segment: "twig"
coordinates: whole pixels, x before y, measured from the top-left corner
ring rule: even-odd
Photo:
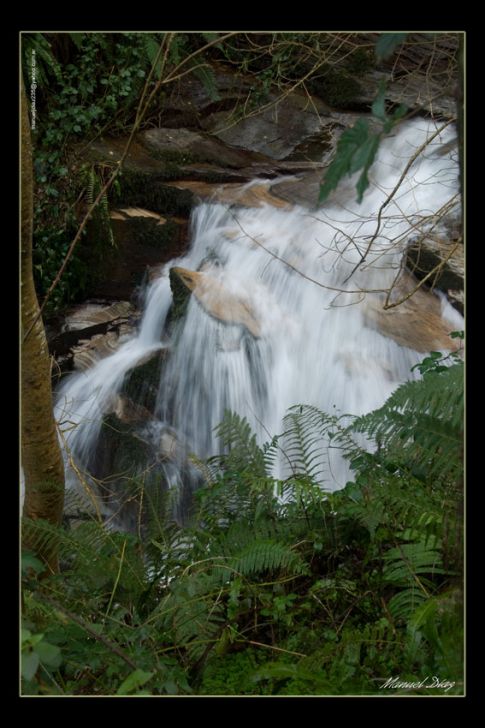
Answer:
[[[285,653],[295,655],[301,657],[307,657],[307,655],[298,652],[285,649],[252,640],[237,640],[237,642],[245,644],[247,643],[263,647]]]
[[[40,307],[38,312],[31,325],[23,337],[23,342],[29,336],[43,311],[54,290],[57,286],[89,220],[100,201],[112,185],[118,175],[129,152],[133,139],[150,104],[162,84],[174,80],[174,73],[182,66],[192,58],[216,43],[220,42],[236,33],[230,33],[207,44],[184,59],[164,80],[162,76],[174,34],[169,32],[163,39],[146,80],[138,106],[134,123],[127,143],[114,171],[100,191],[93,203],[89,207],[67,252],[63,262]],[[163,49],[164,54],[159,71],[159,79],[150,94],[145,104],[144,103],[148,88],[160,59]]]
[[[307,275],[287,261],[279,256],[275,253],[267,248],[260,242],[246,231],[233,212],[228,208],[229,212],[245,236],[247,237],[273,257],[294,271],[302,277],[307,280],[322,288],[340,293],[387,293],[389,289],[365,289],[347,290],[326,285]]]
[[[127,540],[124,541],[120,558],[120,562],[118,571],[113,588],[107,608],[105,615],[105,621],[108,616],[114,597],[119,581],[121,574],[124,558]]]
[[[452,256],[457,249],[461,239],[460,239],[443,260],[442,260],[422,278],[412,290],[400,299],[393,303],[388,303],[397,279],[392,284],[387,294],[385,302],[383,306],[383,310],[388,310],[398,306],[413,296],[431,276],[437,273],[447,262]]]
[[[382,213],[389,204],[400,187],[410,168],[415,161],[424,150],[433,140],[437,136],[448,126],[455,120],[449,120],[438,129],[420,146],[409,160],[396,185],[379,209],[377,217],[377,226],[375,232],[371,238],[365,251],[361,258],[344,281],[345,284],[365,260],[371,248],[379,233],[381,225]]]
[[[72,621],[76,623],[97,640],[103,644],[112,652],[117,655],[133,669],[137,669],[137,666],[129,656],[114,643],[103,635],[99,633],[88,623],[81,617],[74,614],[42,592],[38,594],[40,598],[62,613]]]

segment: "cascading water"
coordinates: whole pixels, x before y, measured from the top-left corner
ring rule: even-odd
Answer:
[[[218,452],[215,430],[227,408],[247,418],[261,443],[282,431],[282,419],[291,405],[308,403],[328,412],[363,414],[381,405],[398,384],[414,376],[410,369],[424,354],[394,341],[369,323],[369,307],[381,307],[402,265],[404,247],[414,233],[432,228],[443,211],[458,207],[457,163],[450,150],[454,132],[448,125],[418,156],[400,182],[400,177],[417,149],[437,130],[431,122],[416,120],[402,125],[394,136],[384,141],[369,174],[370,185],[361,204],[355,203],[355,178],[336,193],[340,200],[314,211],[298,207],[279,209],[266,205],[256,208],[202,203],[192,214],[192,245],[187,255],[169,263],[145,292],[144,313],[138,333],[90,370],[67,377],[58,394],[56,412],[68,450],[79,465],[88,469],[110,403],[134,365],[160,349],[171,350],[162,371],[152,418],[138,428],[141,437],[162,447],[164,480],[172,487],[198,479],[187,457],[190,452],[202,459]],[[184,317],[168,330],[166,323],[172,303],[169,272],[174,266],[192,292]],[[336,458],[324,487],[335,489],[344,486],[349,473],[345,462]],[[442,314],[449,331],[463,326],[461,316],[442,299]],[[283,461],[276,466],[282,476],[285,467]],[[399,182],[390,202],[382,207]]]

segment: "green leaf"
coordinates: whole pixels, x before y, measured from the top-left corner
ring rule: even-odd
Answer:
[[[23,552],[21,560],[21,567],[23,575],[27,575],[29,571],[33,571],[37,575],[41,573],[46,569],[45,565],[30,552]]]
[[[26,680],[31,680],[34,676],[38,668],[40,660],[39,659],[39,655],[35,652],[30,652],[23,655],[22,660],[22,677]]]
[[[137,669],[129,675],[122,683],[118,689],[116,695],[127,695],[140,688],[151,679],[155,672],[146,672],[140,669]]]
[[[380,142],[380,133],[370,138],[366,143],[361,151],[362,152],[361,156],[365,161],[362,166],[364,167],[363,171],[357,183],[356,188],[358,194],[357,201],[361,203],[365,191],[369,185],[368,175],[368,171],[374,161]]]
[[[36,645],[35,650],[41,662],[51,667],[55,668],[59,667],[62,661],[60,648],[45,641],[41,641]]]
[[[211,32],[203,32],[201,34],[207,43],[209,43],[217,39],[220,34],[219,33]],[[216,42],[215,47],[219,46]]]
[[[369,132],[368,122],[364,119],[359,119],[354,126],[344,132],[338,141],[336,154],[327,171],[324,182],[320,188],[319,203],[323,202],[344,176],[358,170],[353,162],[353,158],[359,148],[368,140]]]
[[[372,113],[375,117],[384,122],[387,117],[385,107],[385,103],[386,85],[384,81],[380,81],[379,90],[378,94],[371,107]]]
[[[84,41],[84,35],[86,34],[79,32],[70,32],[68,34],[71,39],[78,49],[82,47],[83,39]]]
[[[407,33],[382,33],[375,46],[375,53],[378,60],[384,60],[388,58],[392,55],[399,45],[403,43],[407,37]]]

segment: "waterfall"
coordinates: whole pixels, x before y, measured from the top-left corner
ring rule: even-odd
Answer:
[[[419,154],[394,192],[412,156],[436,130],[434,123],[420,119],[402,124],[394,134],[383,141],[369,175],[370,185],[361,204],[355,202],[355,176],[341,186],[327,205],[311,210],[298,206],[279,208],[264,204],[257,208],[219,204],[199,204],[191,218],[191,246],[186,256],[169,262],[145,291],[143,316],[137,333],[112,354],[88,370],[67,376],[57,394],[56,413],[66,447],[80,467],[87,468],[100,436],[104,416],[114,395],[121,391],[127,374],[142,360],[159,351],[169,351],[162,369],[151,421],[139,426],[140,437],[179,454],[163,459],[163,477],[173,489],[184,479],[196,479],[186,458],[191,452],[200,460],[218,452],[215,430],[227,408],[247,418],[261,443],[282,432],[282,421],[290,405],[311,404],[327,412],[362,414],[380,406],[399,384],[417,375],[410,370],[424,356],[422,349],[382,330],[376,322],[392,283],[399,278],[407,242],[424,231],[435,229],[441,214],[459,210],[458,167],[452,142],[455,134],[450,124]],[[184,317],[168,327],[172,302],[169,272],[174,267],[190,278],[194,287]],[[446,332],[462,327],[462,317],[444,300],[430,295]],[[333,490],[344,486],[349,473],[345,463],[335,461],[325,487]],[[284,462],[276,464],[276,475],[284,474]],[[398,284],[390,301],[403,294]]]

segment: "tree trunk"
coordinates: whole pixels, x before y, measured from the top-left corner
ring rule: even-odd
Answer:
[[[21,366],[22,427],[22,457],[25,481],[25,495],[23,515],[29,519],[43,519],[56,526],[61,522],[64,498],[64,468],[53,415],[50,362],[43,320],[40,316],[22,345]],[[21,97],[21,292],[22,340],[40,310],[34,286],[32,263],[33,189],[32,151],[26,93],[22,80]],[[58,558],[55,543],[39,544],[39,539],[35,539],[32,527],[25,523],[22,530],[22,545],[35,552],[47,565],[51,571],[58,571]]]

